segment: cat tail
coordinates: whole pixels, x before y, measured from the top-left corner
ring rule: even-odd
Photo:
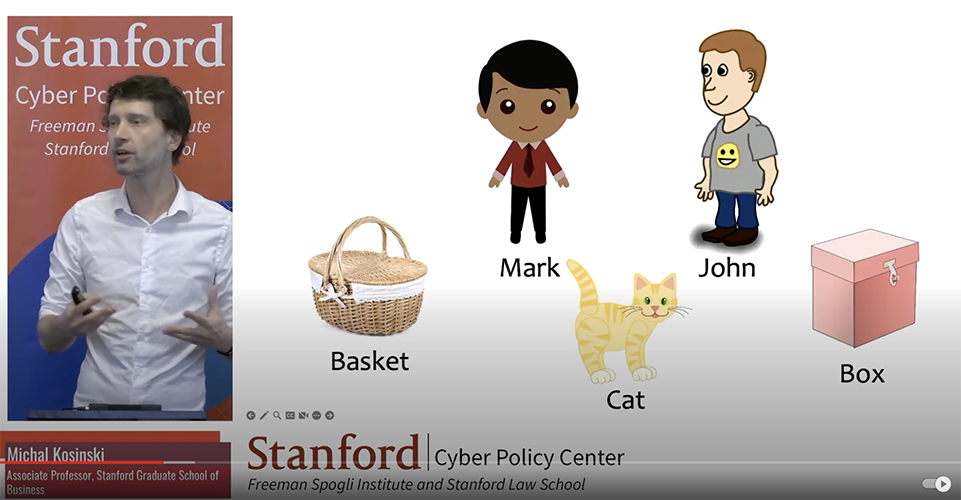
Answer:
[[[567,266],[574,276],[578,283],[581,295],[580,305],[580,309],[586,313],[592,314],[596,311],[599,304],[597,290],[593,281],[586,269],[574,260],[567,260]]]

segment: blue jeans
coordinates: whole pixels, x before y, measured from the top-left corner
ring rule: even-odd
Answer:
[[[718,210],[714,225],[719,228],[728,228],[736,226],[747,229],[754,229],[758,227],[756,211],[756,194],[752,192],[746,193],[735,194],[719,191],[715,192],[718,199]],[[735,223],[735,203],[738,207],[737,219]]]

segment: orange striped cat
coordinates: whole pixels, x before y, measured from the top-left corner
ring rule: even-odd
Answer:
[[[580,311],[574,324],[581,358],[594,384],[601,384],[613,381],[616,377],[614,371],[605,367],[604,352],[625,351],[628,366],[635,380],[644,381],[656,378],[657,370],[645,363],[645,345],[656,326],[677,312],[683,316],[687,309],[678,305],[676,290],[676,275],[672,274],[658,284],[654,284],[638,273],[634,278],[634,296],[632,305],[626,306],[607,302],[599,304],[597,290],[587,271],[577,261],[567,260],[567,266],[579,284],[581,296]]]

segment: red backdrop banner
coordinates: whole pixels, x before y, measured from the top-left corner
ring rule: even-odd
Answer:
[[[12,17],[8,19],[8,201],[8,273],[39,244],[55,232],[62,217],[76,201],[100,191],[119,187],[123,180],[115,172],[108,153],[106,131],[101,125],[106,91],[111,84],[138,74],[162,75],[183,89],[189,104],[193,123],[183,156],[175,171],[187,188],[215,201],[232,200],[232,71],[231,52],[232,26],[230,17]]]
[[[66,352],[53,357],[43,352],[37,341],[36,325],[43,284],[48,274],[50,245],[64,214],[80,199],[123,185],[109,155],[107,132],[101,125],[107,88],[134,75],[164,75],[182,89],[190,107],[192,125],[181,160],[174,170],[187,188],[232,210],[232,19],[228,17],[9,17],[8,22],[8,377],[18,383],[8,385],[8,419],[25,420],[29,410],[69,407],[85,346],[76,344]],[[232,364],[215,354],[207,353],[207,407],[211,419],[231,419]]]

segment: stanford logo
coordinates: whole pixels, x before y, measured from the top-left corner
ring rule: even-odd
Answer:
[[[139,67],[141,62],[151,67],[165,67],[173,60],[172,67],[187,67],[192,63],[205,67],[225,67],[223,60],[223,23],[212,24],[213,31],[212,36],[198,40],[194,38],[176,38],[171,40],[161,37],[151,37],[144,40],[137,36],[148,33],[148,25],[143,22],[135,22],[129,26],[122,48],[116,39],[109,37],[100,37],[87,40],[75,36],[64,39],[48,31],[42,38],[38,26],[23,26],[17,30],[17,42],[30,57],[16,56],[15,63],[21,67],[32,67],[40,62],[42,53],[43,64],[49,67],[65,66],[120,67],[121,54],[125,55],[124,67]],[[205,49],[208,45],[213,48],[205,57]]]
[[[402,447],[386,446],[373,447],[368,445],[352,446],[349,441],[357,438],[356,434],[348,433],[343,436],[337,453],[327,445],[306,447],[295,445],[287,448],[276,442],[268,448],[270,452],[269,459],[266,452],[257,447],[259,442],[266,446],[267,440],[265,436],[252,437],[249,443],[249,449],[260,459],[259,463],[248,462],[248,468],[256,470],[263,469],[269,464],[276,470],[291,469],[305,469],[346,470],[355,469],[366,470],[374,468],[381,470],[388,470],[395,466],[403,470],[420,469],[418,458],[418,434],[410,434],[411,444]],[[335,455],[340,463],[335,465]]]

